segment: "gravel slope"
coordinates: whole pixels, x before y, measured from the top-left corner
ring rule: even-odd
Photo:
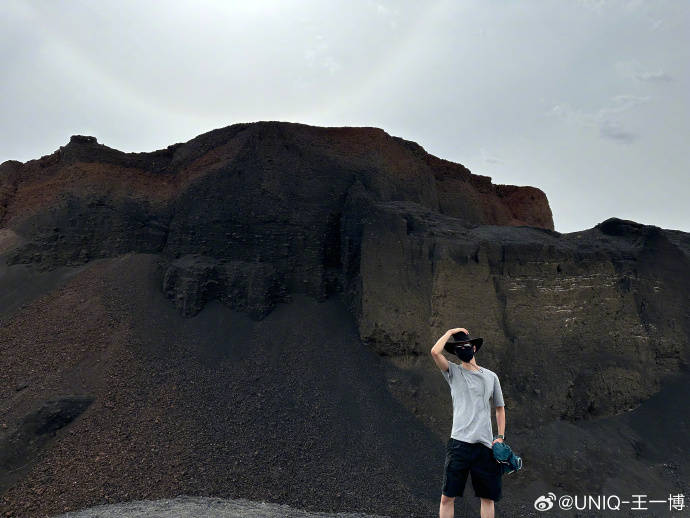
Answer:
[[[77,512],[67,512],[55,518],[157,518],[161,517],[172,518],[386,518],[379,515],[373,515],[357,513],[330,513],[308,512],[285,505],[275,504],[264,502],[256,502],[244,499],[235,499],[231,500],[218,498],[194,497],[181,496],[173,499],[164,499],[153,501],[139,501],[99,506]]]
[[[440,493],[444,448],[443,442],[391,396],[383,372],[383,360],[356,340],[356,330],[343,305],[334,297],[323,303],[297,294],[291,304],[282,304],[263,321],[255,321],[214,301],[193,318],[182,318],[160,291],[154,254],[127,254],[111,260],[97,261],[65,284],[32,302],[0,326],[0,381],[3,388],[26,386],[0,401],[0,418],[9,423],[49,398],[67,394],[89,394],[95,400],[78,419],[62,429],[23,466],[0,499],[0,510],[21,516],[39,516],[121,501],[162,498],[180,494],[243,498],[284,503],[312,511],[354,511],[395,516],[426,516]]]
[[[431,369],[396,370],[359,342],[353,320],[335,296],[322,303],[300,294],[258,322],[213,301],[193,318],[182,318],[161,292],[155,254],[126,254],[117,258],[93,261],[71,276],[66,274],[56,289],[52,278],[38,297],[2,317],[0,334],[0,441],[11,435],[16,423],[42,402],[58,396],[91,396],[94,402],[70,424],[59,429],[10,472],[0,468],[0,516],[41,517],[122,502],[118,515],[134,504],[157,513],[155,500],[193,494],[192,499],[179,501],[181,514],[186,507],[214,502],[209,512],[224,512],[240,500],[291,505],[299,513],[355,512],[393,517],[437,515],[441,484],[445,435],[450,428],[450,399],[440,373]],[[549,491],[628,494],[640,491],[659,499],[672,490],[688,494],[690,452],[682,438],[690,432],[688,420],[681,410],[690,376],[686,373],[633,411],[608,418],[575,423],[556,421],[534,430],[510,429],[510,443],[526,462],[523,471],[504,480],[504,497],[497,505],[497,515],[508,518],[538,516],[532,505],[536,497]],[[393,395],[389,387],[414,383],[447,410],[446,420],[423,421]],[[456,501],[457,516],[478,515],[478,504],[468,480],[467,498]],[[399,381],[391,386],[386,378],[393,376]],[[637,516],[620,511],[615,516]]]

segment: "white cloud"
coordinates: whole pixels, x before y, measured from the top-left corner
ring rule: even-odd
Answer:
[[[307,49],[304,53],[304,56],[307,66],[311,68],[320,68],[326,70],[331,75],[333,75],[343,68],[342,66],[338,61],[331,53],[329,44],[321,34],[317,34],[314,38],[316,41],[312,47]]]
[[[385,5],[380,2],[374,2],[373,5],[376,11],[377,15],[383,18],[387,18],[389,27],[395,30],[398,26],[399,9],[390,5]]]
[[[613,105],[604,107],[599,110],[599,114],[603,115],[611,113],[619,113],[630,109],[638,105],[649,102],[651,98],[648,96],[639,96],[627,94],[622,94],[612,97]]]
[[[599,125],[600,135],[603,137],[612,139],[628,143],[636,139],[638,135],[630,131],[626,130],[617,122],[607,119],[603,119]]]
[[[577,0],[578,4],[587,9],[600,13],[605,10],[608,9],[620,10],[622,8],[629,11],[636,11],[645,6],[645,0]]]
[[[559,104],[552,107],[550,113],[570,124],[586,128],[594,128],[599,130],[599,136],[619,141],[630,142],[636,139],[638,135],[624,128],[620,121],[615,120],[615,116],[632,109],[637,106],[649,102],[651,98],[647,96],[639,96],[628,94],[622,94],[613,97],[610,104],[603,106],[595,111],[587,111],[574,108],[567,103]]]
[[[656,31],[663,23],[663,21],[662,19],[658,19],[656,20],[652,20],[651,25],[650,27],[652,31]]]
[[[614,68],[620,77],[624,79],[633,79],[646,82],[666,82],[674,80],[671,75],[661,68],[659,68],[655,71],[650,71],[643,66],[636,58],[631,60],[619,61],[615,63]]]
[[[505,162],[503,159],[488,153],[484,147],[480,148],[480,152],[482,157],[482,159],[485,163],[498,164],[504,164]]]
[[[606,6],[606,0],[577,0],[578,4],[587,9],[597,12],[601,12]]]
[[[672,80],[671,76],[662,70],[655,72],[645,72],[637,73],[635,76],[638,80],[650,82],[667,82]]]

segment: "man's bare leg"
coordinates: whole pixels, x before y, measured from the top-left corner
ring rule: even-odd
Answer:
[[[441,497],[439,516],[439,518],[454,518],[454,505],[455,497],[449,497],[442,494]]]
[[[481,518],[494,518],[494,501],[490,499],[480,497],[481,506],[480,511]]]

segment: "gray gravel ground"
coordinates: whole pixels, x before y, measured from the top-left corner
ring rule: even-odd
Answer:
[[[54,518],[204,518],[387,518],[380,515],[373,515],[358,513],[335,513],[309,512],[285,505],[253,501],[245,499],[226,499],[210,497],[201,497],[179,496],[173,499],[143,500],[98,506],[76,512],[67,512]]]

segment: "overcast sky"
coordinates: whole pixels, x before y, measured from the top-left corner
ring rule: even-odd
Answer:
[[[10,159],[26,161],[54,152],[74,134],[92,135],[107,146],[126,151],[152,151],[240,121],[281,120],[324,126],[373,126],[422,145],[431,154],[466,165],[472,172],[492,177],[494,183],[537,186],[547,194],[558,232],[584,230],[612,216],[690,232],[690,100],[690,2],[684,1],[397,1],[178,1],[2,1],[0,21],[0,162]]]

